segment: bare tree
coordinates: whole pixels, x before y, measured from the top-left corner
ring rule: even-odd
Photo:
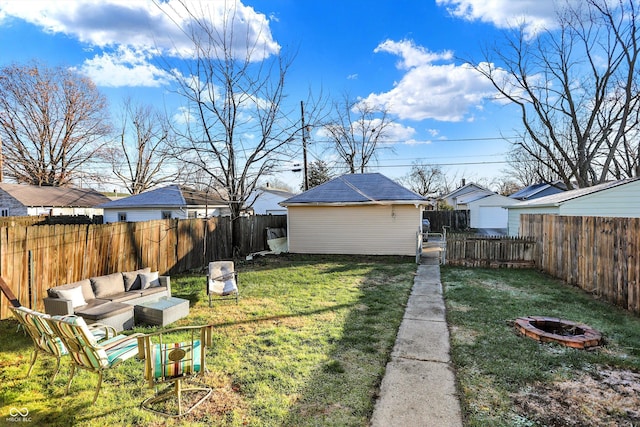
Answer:
[[[0,69],[0,128],[3,150],[5,174],[19,183],[47,186],[64,186],[70,184],[98,151],[98,143],[110,132],[106,100],[91,80],[63,67],[48,67],[36,62],[26,65],[11,65]]]
[[[242,32],[243,20],[238,14],[238,4],[231,1],[222,18],[212,16],[203,3],[201,11],[190,10],[186,2],[181,2],[181,9],[175,12],[187,17],[181,29],[192,45],[192,52],[181,60],[181,73],[175,73],[177,85],[176,92],[185,100],[183,126],[176,129],[179,145],[174,146],[174,153],[181,161],[202,171],[211,187],[219,192],[218,196],[229,203],[232,219],[239,217],[253,190],[283,162],[291,159],[300,149],[301,145],[293,146],[301,128],[297,102],[288,111],[285,106],[285,82],[292,59],[280,54],[265,51],[260,42],[260,29],[246,27],[246,33]],[[234,226],[233,237],[235,243],[239,240]],[[313,124],[313,119],[307,117],[307,124]],[[173,72],[173,64],[166,64]],[[311,117],[313,108],[308,108]]]
[[[532,145],[528,148],[531,150],[536,150],[537,155],[533,156],[519,144],[515,144],[507,156],[508,167],[502,171],[506,181],[512,180],[518,185],[522,187],[541,182],[552,182],[558,180],[559,176],[552,169],[547,166],[545,162],[541,162],[538,158],[545,157],[540,148]]]
[[[444,175],[440,167],[431,165],[426,165],[414,162],[409,173],[401,179],[401,182],[411,190],[425,197],[436,196],[442,192],[444,181]]]
[[[121,123],[117,141],[106,150],[106,157],[111,164],[113,172],[126,189],[129,194],[138,194],[158,185],[179,180],[181,169],[180,164],[172,161],[169,150],[172,136],[170,124],[165,116],[151,106],[147,105],[135,104],[128,98],[123,101]]]
[[[485,61],[476,68],[489,79],[501,95],[519,107],[525,131],[517,143],[531,157],[548,168],[571,189],[574,181],[581,187],[597,184],[612,176],[612,169],[627,134],[637,123],[640,96],[637,65],[640,49],[636,0],[621,0],[614,2],[603,0],[587,0],[581,3],[566,3],[566,7],[558,13],[558,29],[546,31],[531,40],[522,29],[507,40],[506,46],[499,46],[485,56]],[[627,149],[625,153],[637,153],[637,141]]]
[[[362,100],[352,100],[348,95],[344,95],[342,101],[334,103],[334,118],[324,128],[328,135],[331,147],[341,159],[349,173],[364,173],[371,161],[375,159],[378,152],[381,148],[381,143],[385,140],[387,128],[393,123],[384,107],[372,105]]]

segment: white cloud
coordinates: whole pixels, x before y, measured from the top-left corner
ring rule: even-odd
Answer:
[[[141,51],[122,47],[115,53],[103,53],[85,61],[82,66],[75,69],[89,77],[99,86],[114,87],[136,87],[140,86],[145,87],[157,87],[169,83],[172,78],[172,76],[164,70],[148,62],[150,56]]]
[[[506,29],[524,25],[525,33],[532,37],[543,28],[554,29],[557,25],[556,14],[557,8],[563,5],[565,1],[547,0],[436,0],[437,4],[446,8],[451,15],[471,21],[479,20],[486,23],[490,23],[499,28]],[[578,5],[582,0],[566,0],[570,3]]]
[[[402,119],[420,120],[429,119],[457,122],[465,119],[472,108],[478,108],[485,98],[494,96],[495,91],[487,79],[467,64],[457,65],[451,63],[437,64],[433,62],[450,61],[453,56],[451,52],[432,53],[408,40],[399,42],[385,41],[376,48],[375,52],[387,52],[401,56],[397,67],[407,71],[402,78],[390,91],[378,94],[371,94],[363,101],[378,105],[385,105],[388,111]]]
[[[103,72],[111,70],[117,73],[116,80],[126,80],[130,82],[138,81],[148,86],[150,77],[161,79],[154,84],[158,86],[165,77],[150,63],[151,55],[194,56],[194,45],[181,29],[190,30],[196,18],[222,33],[224,22],[231,22],[233,27],[227,29],[233,36],[233,49],[244,58],[249,45],[254,53],[252,60],[258,61],[279,52],[280,46],[273,40],[267,17],[238,0],[171,0],[165,1],[143,0],[84,0],[66,1],[32,0],[28,1],[0,0],[0,21],[20,19],[42,28],[46,32],[64,34],[87,45],[85,49],[104,52],[88,60],[81,69],[102,77]],[[141,55],[136,59],[125,58],[122,50]],[[233,20],[227,21],[231,9],[235,15]],[[140,78],[135,79],[135,72],[141,72]]]

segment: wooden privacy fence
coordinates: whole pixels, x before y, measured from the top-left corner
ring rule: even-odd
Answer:
[[[446,237],[446,263],[452,265],[458,265],[474,267],[495,267],[528,268],[535,266],[535,252],[536,241],[531,238],[518,238],[502,236],[483,236],[449,233]]]
[[[520,220],[520,235],[536,239],[538,243],[536,257],[537,265],[546,272],[571,284],[575,285],[608,301],[635,313],[640,312],[640,218],[571,217],[566,216],[523,214]]]
[[[210,261],[230,258],[234,255],[231,240],[231,221],[226,216],[212,219],[170,220],[92,225],[68,225],[6,226],[0,227],[0,274],[23,305],[39,310],[44,310],[42,301],[48,288],[94,276],[148,267],[163,274],[175,274],[204,266]],[[286,227],[286,216],[274,216],[254,216],[237,219],[235,225],[241,230],[240,255],[267,249],[265,228]],[[6,298],[0,296],[0,320],[9,317]]]
[[[430,223],[430,228],[432,232],[441,233],[443,232],[443,226],[449,227],[449,231],[463,231],[469,228],[470,221],[469,216],[469,210],[451,210],[449,211],[423,211],[423,218],[429,219]]]

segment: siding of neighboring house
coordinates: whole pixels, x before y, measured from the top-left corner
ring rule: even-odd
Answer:
[[[558,207],[531,207],[514,209],[510,208],[508,210],[508,234],[511,236],[516,236],[519,234],[520,218],[520,214],[547,214],[558,215]]]
[[[46,215],[59,216],[74,216],[83,215],[91,217],[96,216],[103,215],[103,209],[76,207],[50,207],[44,206],[42,207],[28,207],[26,215],[33,216]]]
[[[294,253],[395,255],[405,255],[416,256],[416,234],[421,223],[422,209],[413,205],[397,205],[382,204],[378,205],[352,206],[288,206],[289,251]],[[415,233],[407,231],[414,229]]]
[[[25,216],[29,215],[28,208],[15,198],[8,194],[3,191],[0,191],[0,206],[2,210],[2,216]]]
[[[254,203],[252,205],[253,210],[256,215],[287,215],[287,209],[277,204],[294,195],[288,192],[286,196],[271,193],[267,190],[257,190],[248,200]]]
[[[215,208],[204,209],[181,209],[173,207],[161,208],[157,207],[149,208],[141,208],[136,208],[104,209],[104,223],[108,223],[119,222],[119,213],[126,213],[126,222],[138,222],[163,219],[163,212],[171,212],[171,219],[178,219],[201,218],[205,218],[205,212],[207,212],[207,216],[220,216],[220,210]]]
[[[640,181],[635,181],[627,184],[605,190],[568,201],[562,204],[559,211],[560,215],[583,216],[624,217],[640,217]]]
[[[550,214],[572,216],[628,217],[640,217],[640,178],[617,183],[609,183],[598,186],[576,190],[561,193],[543,198],[533,200],[522,206],[516,205],[509,207],[509,235],[517,235],[519,231],[520,219],[520,214]],[[572,198],[571,194],[581,194],[585,194]],[[588,193],[598,187],[602,188],[597,191]],[[557,200],[553,198],[566,198],[566,200]]]

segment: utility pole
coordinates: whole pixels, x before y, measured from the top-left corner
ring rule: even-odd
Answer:
[[[301,109],[301,115],[302,137],[303,159],[303,170],[304,182],[303,180],[304,186],[303,185],[304,191],[307,191],[309,187],[308,184],[308,178],[307,155],[307,151],[305,131],[304,105],[302,100],[300,103]]]

